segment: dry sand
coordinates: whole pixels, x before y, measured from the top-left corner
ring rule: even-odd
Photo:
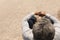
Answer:
[[[21,22],[23,17],[25,16],[30,12],[41,11],[45,11],[50,13],[54,16],[56,17],[56,14],[59,9],[60,11],[60,0],[0,0],[0,40],[22,40],[22,35],[21,37],[22,33],[21,28],[22,27]]]

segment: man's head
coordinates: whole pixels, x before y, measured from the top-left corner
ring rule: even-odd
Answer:
[[[33,32],[32,30],[33,34],[34,40],[53,40],[55,34],[55,30],[49,19],[48,19],[44,17],[43,17],[33,25]]]

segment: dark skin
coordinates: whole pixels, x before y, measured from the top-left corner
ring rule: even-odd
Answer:
[[[44,16],[50,20],[53,25],[54,23],[54,21],[47,16],[46,17],[46,12],[41,12],[43,11],[39,12],[35,12],[35,16],[36,20],[37,18],[41,19],[41,17],[45,17]]]
[[[35,12],[35,15],[37,15],[41,17],[45,16],[47,14],[44,12]]]
[[[36,12],[35,15],[34,15],[37,21],[42,18],[42,17],[46,15],[46,13],[44,12]]]

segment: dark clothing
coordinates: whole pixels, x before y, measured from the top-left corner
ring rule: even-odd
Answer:
[[[36,21],[36,19],[33,15],[28,21],[29,27],[30,28],[32,29],[32,27]]]

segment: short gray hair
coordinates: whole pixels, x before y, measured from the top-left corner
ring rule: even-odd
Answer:
[[[36,22],[33,26],[33,31],[32,29],[33,35],[34,38],[32,39],[37,40],[53,40],[54,38],[55,33],[55,29],[50,20],[44,17],[42,17],[42,19]]]

